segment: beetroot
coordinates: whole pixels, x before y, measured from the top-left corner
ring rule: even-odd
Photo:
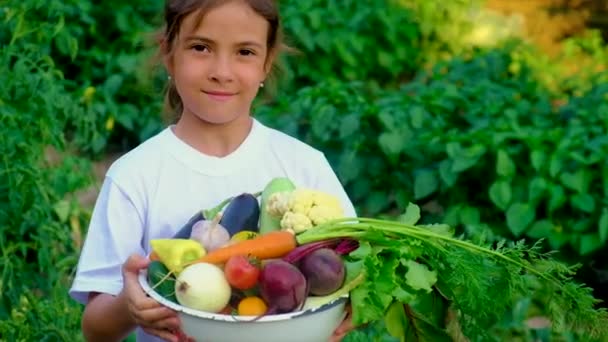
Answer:
[[[300,265],[300,269],[308,282],[310,294],[320,296],[331,294],[340,288],[343,284],[345,280],[345,266],[343,261],[339,255],[333,250],[328,248],[321,248],[309,254],[302,259]]]
[[[274,314],[292,312],[302,306],[308,294],[306,278],[298,268],[291,264],[282,260],[272,260],[265,264],[260,275],[259,285],[261,296],[268,305],[268,310],[267,314]]]
[[[333,239],[319,241],[305,244],[297,247],[283,257],[283,260],[293,264],[297,264],[302,258],[316,250],[323,248],[332,248],[337,245],[339,246],[342,240],[337,238]]]

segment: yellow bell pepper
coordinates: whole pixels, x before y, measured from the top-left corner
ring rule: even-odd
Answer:
[[[179,274],[188,263],[204,256],[206,252],[202,245],[197,241],[189,239],[154,239],[150,241],[152,249],[156,254],[161,262],[172,272],[176,275]]]

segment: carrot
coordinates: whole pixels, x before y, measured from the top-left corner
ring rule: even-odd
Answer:
[[[158,255],[155,251],[152,251],[149,256],[149,260],[152,261],[159,261],[160,259]]]
[[[221,264],[227,262],[230,257],[237,255],[244,255],[261,259],[265,259],[280,258],[288,253],[296,247],[296,240],[293,233],[285,231],[272,231],[249,240],[240,241],[214,250],[192,263],[203,262],[217,264]]]

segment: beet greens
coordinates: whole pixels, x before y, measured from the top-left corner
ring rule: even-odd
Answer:
[[[360,324],[383,319],[390,333],[396,337],[409,341],[434,341],[451,340],[455,327],[472,341],[491,339],[491,328],[501,320],[517,299],[537,289],[548,293],[544,314],[551,320],[553,329],[558,331],[567,330],[582,333],[593,338],[605,338],[608,334],[608,315],[606,310],[595,307],[600,302],[593,297],[590,288],[573,282],[570,277],[575,269],[562,264],[541,252],[538,244],[527,246],[522,241],[515,243],[502,242],[494,247],[481,245],[456,237],[447,225],[417,225],[420,215],[419,208],[411,203],[405,214],[397,221],[382,220],[367,218],[347,218],[334,220],[317,226],[297,235],[298,244],[341,238],[356,239],[359,243],[358,248],[344,257],[346,261],[348,279],[361,274],[365,280],[350,292],[354,323]]]

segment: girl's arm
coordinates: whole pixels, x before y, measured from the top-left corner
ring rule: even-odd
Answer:
[[[180,323],[176,313],[171,309],[164,307],[153,299],[147,296],[139,284],[137,279],[139,271],[149,265],[149,259],[135,254],[130,256],[124,265],[122,270],[124,282],[123,290],[116,296],[106,294],[92,293],[86,306],[82,322],[82,330],[87,341],[121,341],[137,326],[141,326],[146,333],[159,337],[167,341],[178,341],[177,333],[180,329]]]
[[[85,308],[82,320],[82,329],[85,339],[90,342],[101,341],[120,341],[127,337],[135,327],[135,323],[131,318],[128,312],[127,301],[122,291],[118,296],[115,296],[103,293],[91,293],[89,296],[89,301]]]

